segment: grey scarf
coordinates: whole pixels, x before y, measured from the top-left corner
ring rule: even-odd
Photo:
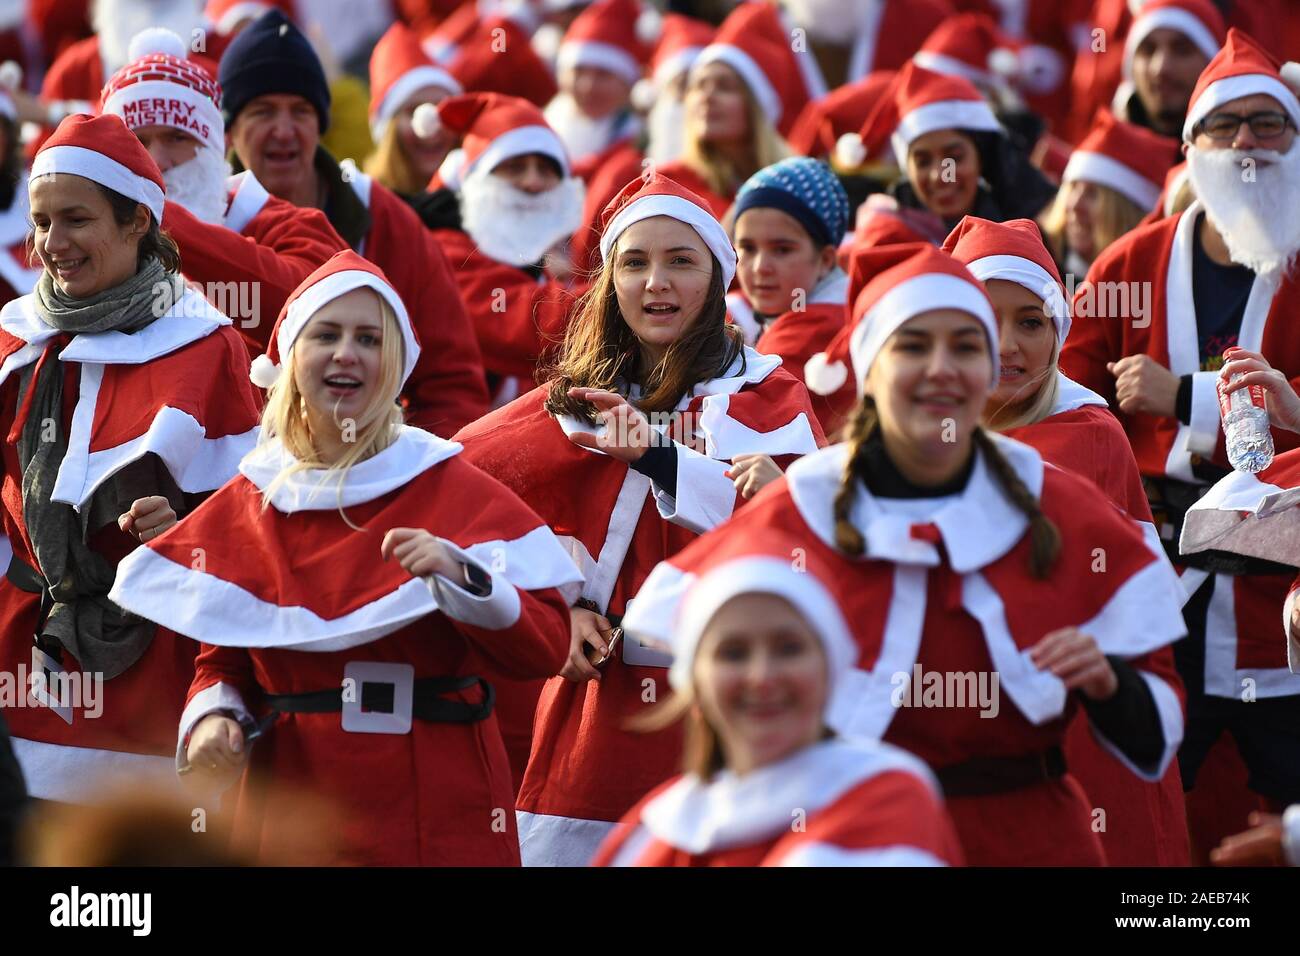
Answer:
[[[115,677],[134,663],[149,645],[154,629],[151,623],[129,615],[107,598],[115,573],[114,565],[87,545],[87,539],[128,508],[132,500],[152,494],[173,492],[175,483],[154,478],[163,468],[144,462],[119,472],[99,488],[80,514],[69,505],[50,500],[68,446],[62,416],[64,373],[61,362],[47,350],[39,362],[24,369],[19,388],[29,409],[20,434],[17,451],[21,469],[24,520],[52,605],[42,632],[75,656],[85,672],[102,672],[106,680]],[[129,334],[143,329],[168,310],[184,291],[180,276],[166,273],[157,259],[150,258],[128,281],[85,299],[70,298],[57,287],[48,271],[38,281],[33,297],[35,311],[46,324],[70,335],[116,331]]]

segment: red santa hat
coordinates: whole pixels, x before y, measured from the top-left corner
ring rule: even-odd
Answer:
[[[1065,77],[1065,65],[1059,54],[1049,48],[1021,42],[1007,35],[990,16],[978,13],[965,13],[946,20],[932,32],[912,59],[920,66],[937,73],[961,77],[988,87],[1012,86],[1030,94],[1046,94],[1057,88]]]
[[[791,39],[782,24],[776,5],[760,2],[743,2],[732,11],[720,26],[712,43],[699,54],[692,69],[697,70],[716,62],[726,64],[737,72],[763,111],[783,135],[791,129],[799,113],[811,98],[809,85],[803,74],[804,63],[792,48]]]
[[[535,52],[529,41],[529,30],[510,16],[497,15],[480,18],[475,3],[466,3],[459,7],[422,41],[424,52],[436,63],[446,68],[467,92],[492,92],[524,98],[540,107],[549,102],[558,90],[550,69]]]
[[[729,287],[736,271],[737,257],[727,232],[713,215],[707,202],[696,194],[670,179],[654,172],[651,176],[634,178],[606,206],[601,214],[600,253],[603,261],[607,261],[617,240],[625,230],[635,223],[657,216],[667,216],[690,226],[696,232],[719,263],[723,274],[723,288]]]
[[[388,123],[407,99],[423,87],[436,86],[455,96],[463,92],[461,85],[446,69],[435,65],[426,55],[414,33],[399,21],[394,23],[376,43],[370,59],[370,126],[372,137],[376,142],[380,140]]]
[[[1147,129],[1117,119],[1107,109],[1099,109],[1092,129],[1071,154],[1062,178],[1063,182],[1083,181],[1095,183],[1118,192],[1143,210],[1154,209],[1161,191],[1161,184],[1171,163],[1178,153],[1178,142]]]
[[[849,689],[843,677],[854,668],[858,655],[857,647],[839,606],[817,574],[831,573],[829,568],[812,574],[808,568],[795,569],[790,554],[805,550],[797,540],[772,535],[759,540],[759,553],[730,557],[715,564],[688,585],[677,612],[670,639],[673,658],[668,675],[670,685],[679,692],[691,687],[694,665],[701,638],[717,613],[730,601],[744,595],[772,595],[787,601],[801,616],[822,644],[827,664],[827,713],[843,713],[841,707],[849,702],[838,699]]]
[[[691,68],[700,54],[713,39],[715,30],[710,24],[682,14],[668,13],[663,16],[659,38],[654,47],[647,69],[648,76],[637,82],[632,91],[632,103],[643,112],[651,108],[658,93],[678,76]]]
[[[641,78],[650,54],[648,46],[658,31],[657,12],[643,6],[638,0],[599,0],[578,14],[565,32],[557,54],[556,73],[581,67],[601,68],[618,76],[631,86]]]
[[[877,355],[892,334],[907,321],[927,311],[953,309],[967,312],[979,320],[985,331],[992,356],[997,354],[999,337],[997,323],[991,303],[980,283],[962,263],[930,244],[914,242],[855,248],[850,258],[849,322],[823,352],[813,356],[805,366],[805,381],[812,392],[827,395],[838,391],[849,374],[844,360],[850,359],[859,392]],[[996,384],[999,372],[994,360],[990,384]]]
[[[1132,79],[1132,65],[1138,47],[1154,30],[1171,29],[1183,34],[1208,58],[1214,58],[1225,40],[1225,26],[1222,16],[1210,0],[1152,0],[1142,5],[1127,33],[1123,58],[1123,75],[1126,80]]]
[[[1063,346],[1070,328],[1070,314],[1061,277],[1052,256],[1044,244],[1038,227],[1032,220],[1018,219],[999,223],[972,216],[965,216],[943,243],[942,250],[965,265],[973,276],[983,282],[995,279],[1013,282],[1023,287],[1043,301],[1045,310],[1053,322],[1059,346]]]
[[[899,164],[904,162],[912,142],[928,133],[944,129],[1001,132],[1001,127],[987,102],[971,82],[963,78],[936,73],[910,61],[895,76],[890,90],[880,97],[866,118],[856,140],[844,139],[841,149],[866,156],[876,154],[886,142],[890,142]]]
[[[181,37],[162,27],[139,33],[130,44],[131,61],[112,76],[101,92],[102,113],[120,116],[130,130],[159,125],[175,128],[187,133],[220,155],[225,153],[224,122],[221,111],[221,87],[206,69],[187,58],[187,48]]]
[[[311,318],[325,305],[356,289],[369,288],[381,296],[393,310],[402,335],[404,350],[402,382],[406,381],[414,368],[420,352],[419,342],[404,303],[378,266],[351,250],[344,250],[335,254],[312,273],[296,288],[280,311],[265,354],[256,357],[251,365],[250,377],[254,384],[267,390],[278,380],[281,370],[290,359],[294,343]]]
[[[163,218],[165,188],[161,173],[147,150],[117,115],[100,115],[74,114],[65,118],[37,152],[29,175],[32,180],[45,175],[65,173],[83,177],[147,206],[158,224]]]
[[[226,36],[241,22],[255,19],[272,9],[279,9],[291,20],[296,18],[293,0],[209,0],[204,9],[204,19],[219,35]]]
[[[489,172],[502,162],[520,155],[539,153],[555,160],[566,179],[570,174],[570,161],[562,142],[546,121],[541,111],[533,104],[521,98],[492,93],[472,93],[447,98],[434,109],[420,107],[415,116],[415,127],[418,135],[425,136],[440,126],[461,137],[461,146],[449,154],[438,174],[443,184],[455,191],[475,171]]]
[[[1229,30],[1226,42],[1203,71],[1193,91],[1183,130],[1184,140],[1191,142],[1194,127],[1208,115],[1232,100],[1258,94],[1268,95],[1276,99],[1295,125],[1300,126],[1300,101],[1282,78],[1279,63],[1254,40],[1236,28]]]
[[[825,96],[806,104],[786,140],[797,153],[815,158],[830,156],[836,166],[849,171],[860,166],[868,159],[859,133],[864,121],[881,97],[891,93],[895,70],[872,71],[860,80],[838,87]]]

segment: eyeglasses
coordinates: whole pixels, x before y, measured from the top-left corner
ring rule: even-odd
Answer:
[[[1246,115],[1224,112],[1212,113],[1199,123],[1200,130],[1214,140],[1226,141],[1234,138],[1243,123],[1248,125],[1252,134],[1259,139],[1270,139],[1280,136],[1293,124],[1286,114],[1276,111],[1263,111]]]

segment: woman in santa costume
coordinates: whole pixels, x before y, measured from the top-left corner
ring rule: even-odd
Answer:
[[[1089,481],[1051,466],[1030,446],[985,431],[977,423],[997,382],[998,331],[992,306],[979,283],[959,262],[925,243],[855,252],[851,352],[855,377],[863,394],[843,444],[806,456],[728,523],[658,567],[637,595],[624,627],[644,640],[663,639],[679,599],[706,556],[732,538],[781,530],[797,538],[807,561],[828,561],[835,570],[824,578],[854,629],[859,655],[848,711],[837,715],[837,730],[892,742],[924,759],[939,777],[969,865],[1085,865],[1105,862],[1093,808],[1069,770],[1061,749],[1070,720],[1081,706],[1104,746],[1145,779],[1160,779],[1181,740],[1182,711],[1174,669],[1156,652],[1183,634],[1176,577],[1144,544],[1142,533]]]
[[[726,518],[742,503],[728,464],[739,454],[769,454],[782,468],[823,441],[804,386],[780,367],[780,359],[749,350],[725,320],[724,291],[733,278],[736,259],[731,242],[702,199],[661,175],[631,182],[606,210],[601,245],[604,265],[570,328],[551,382],[471,425],[458,436],[473,461],[517,491],[567,544],[587,578],[581,601],[571,611],[571,645],[565,668],[546,685],[537,708],[530,756],[517,803],[524,864],[584,864],[616,821],[679,766],[680,735],[669,730],[646,736],[625,727],[664,691],[664,655],[614,634],[629,600],[654,565]],[[531,702],[525,690],[517,738],[527,739]]]
[[[790,154],[780,135],[790,131],[801,109],[814,94],[800,70],[800,58],[793,51],[775,6],[757,1],[740,3],[720,26],[712,43],[697,56],[688,76],[685,100],[686,122],[682,157],[655,165],[657,172],[676,181],[705,199],[716,218],[724,217],[740,186],[753,174]]]
[[[802,375],[808,360],[839,334],[846,324],[848,277],[837,263],[837,250],[848,228],[849,200],[837,177],[825,164],[809,158],[793,156],[757,172],[739,191],[734,209],[732,234],[738,253],[739,291],[728,295],[728,314],[760,353],[779,356],[791,374]],[[815,395],[813,402],[825,434],[832,435],[843,423],[857,395],[848,381],[834,396]],[[768,466],[769,478],[778,474]]]
[[[581,577],[551,532],[512,493],[459,457],[461,446],[402,423],[396,396],[417,362],[419,347],[404,305],[375,265],[345,250],[304,280],[279,317],[269,353],[253,362],[254,380],[270,390],[258,447],[240,463],[240,472],[188,520],[124,561],[112,594],[124,606],[202,644],[181,722],[176,765],[228,785],[248,761],[250,732],[265,735],[252,760],[271,785],[309,788],[336,802],[345,819],[339,862],[371,864],[517,864],[510,771],[495,719],[490,676],[539,677],[559,669],[567,646],[567,605]],[[246,777],[236,808],[236,824],[260,842],[259,782]]]
[[[859,210],[857,222],[861,228],[873,215],[899,218],[914,240],[939,244],[966,214],[997,221],[1037,215],[1051,200],[1055,189],[1031,163],[1023,150],[1008,138],[992,109],[972,83],[960,76],[939,74],[910,61],[894,77],[892,87],[880,96],[857,135],[847,134],[836,143],[836,164],[851,169],[891,148],[902,175],[890,188],[890,195],[870,198]]]
[[[1000,325],[1000,380],[984,411],[986,427],[1030,445],[1050,463],[1093,481],[1113,502],[1139,524],[1155,553],[1164,558],[1136,463],[1122,428],[1101,397],[1064,376],[1056,365],[1060,349],[1070,328],[1070,316],[1058,272],[1035,224],[1025,219],[1001,224],[967,216],[942,247],[982,280]],[[1096,742],[1082,713],[1072,722],[1064,750],[1066,761],[1096,807],[1109,808],[1101,838],[1110,865],[1188,865],[1186,815],[1176,761],[1171,764],[1157,784],[1140,780]],[[1172,652],[1162,648],[1163,665],[1172,667]]]
[[[413,126],[414,112],[425,103],[435,105],[450,96],[463,93],[461,85],[451,73],[431,61],[421,48],[418,37],[401,21],[394,23],[375,45],[370,60],[370,127],[376,150],[365,161],[365,173],[404,198],[420,194],[435,174],[453,144],[448,133],[427,137],[419,136]]]
[[[66,118],[35,157],[29,187],[34,248],[45,270],[32,293],[9,302],[0,312],[0,424],[6,436],[3,490],[6,580],[0,586],[0,671],[40,676],[32,698],[42,704],[8,711],[14,746],[34,797],[76,802],[90,798],[105,773],[166,781],[173,726],[193,672],[193,648],[126,612],[108,597],[117,564],[140,540],[148,540],[235,474],[238,461],[255,443],[259,401],[247,378],[247,352],[229,320],[184,286],[176,247],[159,228],[164,204],[163,178],[146,150],[117,116]]]
[[[847,740],[828,729],[827,718],[849,686],[848,674],[858,654],[853,638],[831,595],[810,568],[795,568],[790,558],[799,542],[777,537],[737,543],[743,551],[720,558],[690,587],[672,632],[670,680],[675,694],[661,706],[660,722],[686,720],[686,773],[657,788],[634,808],[600,848],[593,865],[616,866],[934,866],[961,862],[960,850],[934,777],[919,759],[879,740]]]

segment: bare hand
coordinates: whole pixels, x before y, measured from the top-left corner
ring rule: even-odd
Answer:
[[[157,537],[177,523],[177,517],[167,498],[160,496],[148,496],[134,501],[128,511],[119,517],[118,524],[121,530],[132,535],[141,543],[145,543]]]
[[[605,429],[602,435],[589,432],[575,432],[568,435],[570,441],[582,447],[597,449],[620,461],[630,464],[640,459],[652,442],[651,428],[644,415],[619,394],[608,390],[584,388],[571,388],[568,393],[570,397],[589,402],[595,406]]]
[[[413,577],[425,577],[436,574],[460,584],[464,579],[464,572],[461,564],[436,537],[426,530],[413,528],[394,528],[387,532],[381,544],[381,556],[385,561],[395,557],[403,569]]]
[[[725,473],[726,477],[731,478],[736,489],[746,500],[750,499],[764,487],[781,476],[782,472],[773,459],[765,454],[748,454],[733,455],[731,468]]]
[[[214,713],[203,717],[193,729],[186,751],[186,757],[190,766],[201,779],[223,792],[237,781],[247,761],[243,732],[238,722],[226,716]]]
[[[1210,852],[1210,862],[1217,866],[1284,866],[1286,862],[1282,842],[1282,818],[1277,815],[1252,812],[1247,821],[1253,828],[1242,833],[1225,837],[1219,846]]]
[[[1079,690],[1092,700],[1109,700],[1118,691],[1118,679],[1112,667],[1093,638],[1074,627],[1066,627],[1050,633],[1040,640],[1029,652],[1031,661],[1041,670],[1050,672],[1064,683],[1068,690]]]
[[[1276,427],[1300,433],[1300,398],[1284,374],[1271,366],[1262,354],[1239,348],[1233,348],[1224,353],[1227,360],[1219,372],[1224,381],[1223,389],[1226,394],[1251,385],[1261,386],[1264,390],[1271,424]],[[1242,372],[1242,378],[1228,384],[1227,379],[1231,376]]]
[[[1146,354],[1128,356],[1107,365],[1107,369],[1116,377],[1116,396],[1120,409],[1127,414],[1143,413],[1168,417],[1174,417],[1176,411],[1179,377]]]
[[[571,642],[569,654],[565,664],[558,674],[566,679],[578,683],[601,678],[601,672],[591,664],[587,656],[587,645],[599,650],[602,656],[607,655],[609,651],[608,643],[613,626],[606,618],[592,611],[581,608],[570,608]]]

